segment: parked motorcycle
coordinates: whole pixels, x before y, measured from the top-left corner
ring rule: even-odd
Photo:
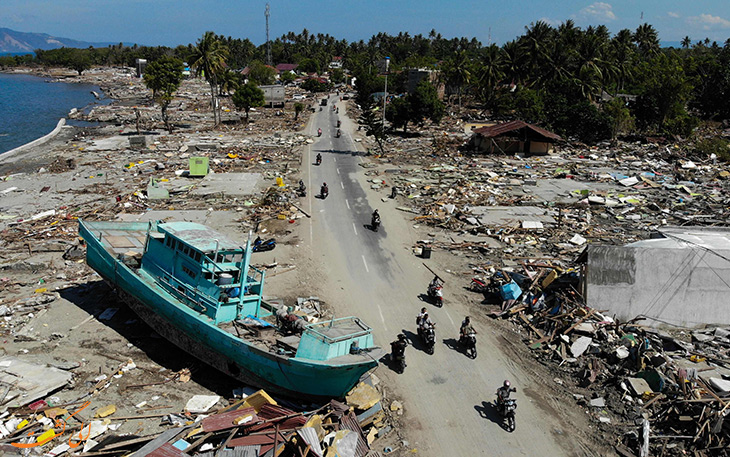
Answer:
[[[461,336],[459,341],[465,349],[466,355],[474,360],[477,356],[476,343],[476,333],[470,333],[465,336]]]
[[[443,307],[443,293],[442,289],[443,289],[441,285],[436,285],[430,284],[427,290],[427,295],[429,299],[433,302],[433,304],[439,307]]]
[[[260,238],[262,237],[257,237],[252,246],[252,252],[264,252],[273,250],[276,246],[276,241],[273,237],[265,241]]]

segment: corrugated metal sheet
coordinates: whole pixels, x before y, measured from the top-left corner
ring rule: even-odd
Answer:
[[[222,450],[218,452],[218,457],[259,457],[260,446],[256,445],[254,446],[241,446],[233,448],[227,448]],[[209,451],[202,453],[196,454],[196,457],[216,457],[217,451]]]
[[[188,454],[185,453],[171,444],[170,443],[166,443],[161,446],[148,454],[148,457],[188,457]]]
[[[553,133],[539,127],[527,123],[523,121],[516,120],[505,123],[487,127],[484,127],[474,130],[474,133],[486,138],[493,138],[507,133],[526,128],[546,138],[557,141],[561,141],[561,137]]]
[[[260,419],[257,416],[253,407],[216,414],[206,417],[202,422],[202,427],[205,432],[211,432],[230,429],[238,426],[234,422],[236,419],[250,415],[253,418],[247,423],[254,423]]]
[[[350,430],[358,434],[358,438],[355,457],[364,457],[370,450],[365,436],[354,413],[350,412],[341,418],[341,427],[344,429]]]

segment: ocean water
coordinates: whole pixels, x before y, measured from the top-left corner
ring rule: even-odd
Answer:
[[[0,153],[8,151],[47,134],[54,129],[60,118],[65,117],[72,108],[83,109],[98,102],[90,91],[95,91],[101,95],[99,87],[93,85],[45,82],[50,79],[26,75],[0,74]]]

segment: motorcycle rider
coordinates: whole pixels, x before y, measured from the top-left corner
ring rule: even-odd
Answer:
[[[511,386],[511,384],[509,380],[505,380],[502,387],[497,390],[497,398],[498,406],[501,413],[503,410],[504,403],[510,396],[511,391],[516,393],[517,389]]]
[[[423,307],[417,317],[416,322],[418,327],[420,328],[421,324],[421,320],[423,319],[424,315],[428,315],[426,307]]]
[[[317,165],[321,164],[322,158],[321,153],[318,153],[316,157],[316,163]]]
[[[318,136],[321,136],[322,135],[322,131],[321,128],[318,128]]]
[[[460,341],[462,341],[463,342],[468,335],[477,333],[473,327],[470,322],[470,317],[466,316],[464,320],[462,322],[460,329]]]
[[[406,366],[405,361],[405,350],[408,344],[405,334],[399,334],[397,340],[391,342],[391,350],[392,358],[395,363],[399,358],[403,358],[403,366]]]
[[[419,324],[418,329],[418,333],[421,338],[425,335],[425,331],[431,329],[435,329],[435,324],[430,318],[427,312],[422,312],[421,318]]]
[[[371,226],[375,227],[375,226],[380,224],[381,220],[378,210],[379,209],[375,209],[371,216]]]
[[[328,195],[328,187],[326,183],[326,182],[322,184],[321,189],[321,195],[323,199],[327,197]]]
[[[299,182],[299,187],[297,190],[300,196],[306,196],[306,187],[303,181],[303,180],[300,179]]]
[[[438,287],[441,287],[442,285],[440,278],[439,278],[436,274],[429,285],[429,289],[434,289]]]

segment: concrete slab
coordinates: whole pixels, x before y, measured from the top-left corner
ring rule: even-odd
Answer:
[[[588,190],[594,192],[616,192],[621,191],[626,192],[624,188],[613,183],[599,182],[585,182],[569,179],[539,179],[536,186],[530,186],[530,194],[534,195],[538,201],[571,202],[577,201],[576,196],[570,194],[575,190]]]
[[[473,215],[476,216],[483,225],[502,225],[513,222],[521,221],[539,222],[543,224],[552,224],[556,223],[555,219],[548,214],[548,209],[543,207],[527,206],[476,206],[470,208]]]
[[[649,385],[647,381],[641,378],[627,378],[627,382],[632,390],[636,396],[641,396],[645,392],[653,392],[652,388]]]
[[[218,194],[228,197],[243,197],[253,195],[256,191],[257,186],[262,178],[261,173],[221,173],[215,174],[211,173],[201,180],[199,184],[190,193],[196,196],[210,196]]]
[[[0,358],[0,392],[4,392],[9,386],[10,388],[5,397],[4,403],[0,407],[0,413],[9,408],[18,408],[44,397],[50,393],[63,387],[72,379],[71,373],[43,364],[38,364],[27,362],[11,356]]]
[[[85,147],[85,150],[90,151],[105,151],[109,150],[116,151],[127,149],[129,148],[129,136],[112,136],[112,137],[95,140],[89,145]]]

